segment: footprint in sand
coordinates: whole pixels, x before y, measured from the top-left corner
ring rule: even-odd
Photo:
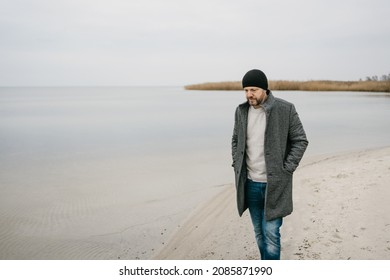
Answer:
[[[348,178],[349,176],[349,175],[342,173],[339,174],[335,177],[339,179],[345,178]]]

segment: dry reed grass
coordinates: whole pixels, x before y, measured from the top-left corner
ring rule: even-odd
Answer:
[[[272,90],[281,90],[314,91],[353,91],[376,92],[390,92],[390,81],[329,81],[325,80],[309,81],[297,81],[278,80],[274,81],[269,81],[269,88]],[[241,82],[237,81],[229,81],[225,82],[210,82],[206,83],[189,85],[185,86],[185,89],[190,90],[242,90]]]

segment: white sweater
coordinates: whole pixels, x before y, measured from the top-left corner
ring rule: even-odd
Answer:
[[[250,106],[248,114],[247,139],[246,137],[246,159],[248,174],[248,178],[256,182],[267,182],[266,169],[265,159],[264,154],[264,139],[266,124],[266,117],[265,110],[261,107],[256,109],[252,106]]]

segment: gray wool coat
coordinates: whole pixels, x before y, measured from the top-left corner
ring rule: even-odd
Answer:
[[[293,211],[292,190],[292,185],[293,173],[297,167],[307,147],[308,143],[304,129],[295,108],[293,104],[273,96],[272,92],[269,91],[267,101],[262,105],[266,113],[266,124],[264,150],[267,175],[267,185],[265,203],[265,214],[266,220],[271,220],[289,215]],[[245,200],[245,183],[247,178],[246,157],[246,140],[249,102],[238,105],[235,114],[235,120],[232,141],[232,155],[235,174],[236,196],[239,215],[241,216],[247,208]]]

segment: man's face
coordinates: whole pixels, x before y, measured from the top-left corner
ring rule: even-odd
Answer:
[[[247,101],[248,99],[249,104],[256,108],[260,107],[260,106],[265,100],[267,96],[266,93],[266,91],[258,87],[245,87],[244,90],[246,95]]]

